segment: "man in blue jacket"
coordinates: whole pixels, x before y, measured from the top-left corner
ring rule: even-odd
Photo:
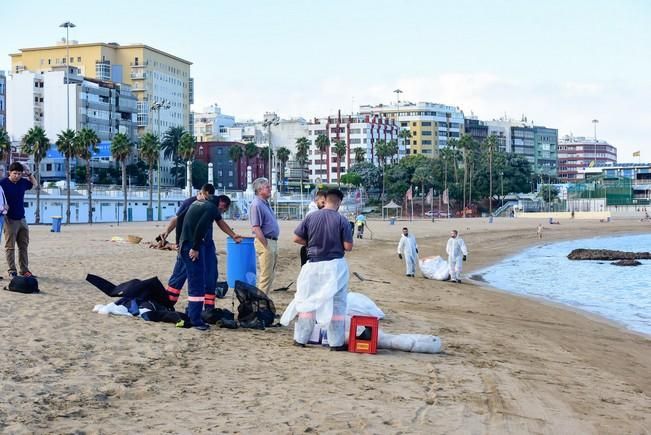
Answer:
[[[25,217],[24,200],[25,192],[31,189],[37,183],[33,175],[18,162],[13,162],[9,167],[9,175],[0,181],[0,185],[4,192],[8,206],[8,210],[6,215],[4,228],[6,257],[9,275],[12,277],[17,275],[15,256],[15,252],[16,244],[18,247],[19,259],[19,271],[22,276],[32,276],[28,266],[29,229]]]

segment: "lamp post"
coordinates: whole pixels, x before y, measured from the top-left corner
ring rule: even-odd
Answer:
[[[592,121],[594,129],[594,143],[595,141],[594,148],[594,165],[596,168],[597,164],[597,136],[596,132],[598,121],[599,123],[598,119],[593,119]]]
[[[269,176],[269,182],[274,189],[273,178],[273,171],[274,167],[273,163],[271,135],[271,126],[278,126],[280,120],[277,115],[274,114],[271,118],[266,119],[262,124],[263,128],[267,128],[268,144],[268,154]],[[278,190],[277,187],[276,185],[276,190]],[[272,194],[273,197],[273,191]]]
[[[503,207],[504,203],[503,185],[503,171],[501,171],[500,174],[501,193],[501,207]]]
[[[66,93],[66,97],[67,105],[66,104],[67,112],[67,129],[70,129],[70,125],[69,108],[70,110],[69,91],[68,87],[69,81],[69,52],[69,29],[77,26],[69,21],[63,23],[58,27],[66,28],[66,59],[64,63],[66,67],[65,74]]]
[[[169,101],[165,99],[152,103],[150,109],[153,113],[154,110],[157,114],[157,135],[160,144],[160,113],[161,109],[168,110],[171,106]],[[159,150],[158,164],[157,177],[157,195],[158,221],[162,220],[161,197],[161,154]]]

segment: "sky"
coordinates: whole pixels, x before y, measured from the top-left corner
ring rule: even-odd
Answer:
[[[391,0],[285,0],[189,1],[165,0],[151,1],[114,0],[107,2],[4,0],[0,8],[0,69],[10,70],[9,54],[21,48],[50,45],[66,34],[58,25],[70,19],[76,26],[69,37],[82,43],[93,42],[143,43],[193,62],[191,73],[195,80],[195,112],[214,103],[239,120],[260,118],[269,110],[284,118],[356,112],[360,104],[395,103],[394,89],[402,90],[401,100],[434,102],[454,106],[485,121],[506,116],[518,120],[525,115],[530,122],[559,129],[559,135],[594,136],[593,119],[597,119],[597,138],[617,146],[619,162],[636,162],[631,153],[641,150],[641,161],[651,162],[651,1],[646,0],[544,0],[474,0]]]

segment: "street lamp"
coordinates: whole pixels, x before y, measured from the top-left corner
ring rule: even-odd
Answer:
[[[594,143],[595,141],[594,150],[594,165],[596,168],[597,164],[597,136],[596,132],[598,121],[599,123],[598,119],[593,119],[592,121],[594,128]]]
[[[171,104],[168,100],[164,99],[163,100],[155,102],[151,104],[150,109],[153,113],[154,110],[157,114],[157,134],[160,144],[160,112],[162,109],[166,110],[171,108]],[[158,218],[159,221],[162,220],[161,197],[161,154],[159,150],[158,166],[157,175],[157,196]]]
[[[69,112],[70,108],[69,99],[69,90],[67,85],[69,84],[69,76],[68,78],[69,70],[69,58],[70,60],[69,51],[69,29],[77,26],[69,21],[67,21],[63,23],[58,27],[66,28],[66,59],[64,63],[66,68],[65,73],[66,94],[67,106],[67,129],[70,129],[70,121]]]
[[[273,167],[272,160],[272,153],[271,130],[271,126],[278,126],[280,121],[279,117],[275,114],[270,118],[265,120],[262,124],[263,128],[267,128],[268,144],[268,153],[269,175],[269,181],[273,188],[273,175],[272,171]]]
[[[500,174],[501,192],[501,207],[503,207],[504,203],[503,185],[503,173],[501,170]]]

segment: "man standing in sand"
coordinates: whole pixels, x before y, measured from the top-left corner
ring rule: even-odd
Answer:
[[[353,246],[352,233],[347,219],[338,212],[344,194],[338,189],[332,189],[327,192],[326,205],[323,209],[308,216],[301,222],[294,232],[294,242],[308,247],[309,260],[302,268],[297,280],[297,293],[283,315],[281,322],[285,326],[298,314],[298,319],[295,325],[294,338],[295,345],[305,347],[316,323],[327,326],[328,340],[331,350],[338,351],[347,350],[345,343],[345,319],[347,307],[347,295],[349,276],[349,269],[343,254],[352,250]]]
[[[543,228],[542,224],[538,224],[537,231],[538,240],[543,238]]]
[[[405,260],[406,270],[406,277],[415,277],[416,263],[418,256],[418,246],[415,238],[413,234],[409,234],[408,228],[404,227],[402,230],[402,235],[397,250],[398,257]]]
[[[258,262],[257,287],[262,291],[267,294],[271,291],[277,259],[278,248],[277,243],[280,230],[276,217],[268,201],[271,196],[271,184],[267,178],[261,177],[253,181],[253,188],[256,196],[252,202],[250,208],[249,218],[255,238],[254,245]]]
[[[310,203],[308,211],[305,217],[306,217],[315,212],[324,208],[326,201],[326,191],[321,190],[316,193],[314,200]],[[300,250],[300,254],[301,268],[308,260],[308,255],[306,246],[301,246]]]
[[[6,259],[8,266],[8,270],[10,277],[16,276],[17,272],[15,258],[15,252],[16,244],[18,247],[19,259],[19,271],[22,276],[32,276],[28,266],[29,229],[25,217],[24,200],[25,192],[37,184],[36,180],[33,175],[18,162],[13,162],[8,169],[9,175],[0,181],[0,186],[4,192],[8,206],[4,228]]]
[[[468,251],[464,241],[458,235],[458,230],[452,230],[450,234],[450,238],[447,243],[446,250],[448,257],[448,264],[450,276],[451,282],[461,283],[460,276],[462,269],[462,262],[467,260]]]
[[[366,216],[362,213],[361,213],[356,217],[356,221],[355,224],[357,228],[357,238],[362,239],[363,239],[364,230],[366,222]]]
[[[185,267],[188,284],[188,302],[187,313],[193,327],[202,330],[208,329],[201,316],[203,309],[206,293],[206,269],[201,255],[205,255],[205,251],[202,247],[209,236],[212,240],[212,222],[216,222],[222,231],[234,239],[238,244],[241,240],[241,236],[235,234],[222,218],[219,208],[219,198],[209,194],[205,201],[194,201],[183,218],[181,235],[179,241],[180,246],[179,255]],[[212,246],[214,255],[214,243]],[[212,302],[214,308],[214,298]]]

